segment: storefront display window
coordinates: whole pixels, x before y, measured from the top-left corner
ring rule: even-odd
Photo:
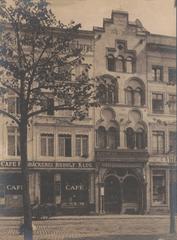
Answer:
[[[62,177],[62,207],[67,207],[71,208],[78,207],[86,207],[88,204],[88,177],[86,174],[80,173],[75,173],[71,174],[63,174]]]
[[[164,170],[156,170],[154,171],[153,172],[153,203],[158,204],[166,204],[166,175]]]

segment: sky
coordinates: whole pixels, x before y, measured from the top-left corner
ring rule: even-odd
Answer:
[[[176,36],[176,10],[174,6],[174,0],[49,0],[51,8],[59,20],[66,24],[73,20],[77,23],[81,23],[83,29],[92,30],[94,26],[102,26],[103,18],[111,18],[111,10],[120,10],[129,12],[129,20],[134,21],[138,18],[142,23],[145,28],[152,33],[167,35]]]

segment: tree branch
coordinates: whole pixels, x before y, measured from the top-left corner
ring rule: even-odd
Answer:
[[[48,108],[44,108],[46,109],[42,109],[29,113],[27,117],[28,119],[32,117],[41,113],[47,112],[48,110]],[[60,105],[62,106],[54,106],[53,110],[55,111],[60,110],[74,110],[74,108],[73,107],[69,107],[65,105]]]
[[[13,120],[19,125],[20,125],[20,122],[16,117],[5,111],[0,109],[0,113],[1,113],[7,116]]]

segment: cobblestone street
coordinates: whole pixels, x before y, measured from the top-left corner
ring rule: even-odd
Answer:
[[[34,240],[99,240],[176,240],[177,237],[168,234],[169,230],[169,216],[100,216],[96,217],[65,217],[55,218],[48,220],[38,221],[34,221],[34,225],[36,226],[36,230],[34,232]],[[8,218],[0,218],[0,240],[22,240],[23,236],[19,235],[20,218],[16,219]]]

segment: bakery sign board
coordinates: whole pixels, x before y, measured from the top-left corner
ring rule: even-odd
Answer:
[[[94,162],[61,162],[37,161],[28,161],[28,165],[29,169],[65,169],[94,169]],[[0,169],[3,168],[20,168],[21,164],[21,162],[19,161],[0,161]]]

